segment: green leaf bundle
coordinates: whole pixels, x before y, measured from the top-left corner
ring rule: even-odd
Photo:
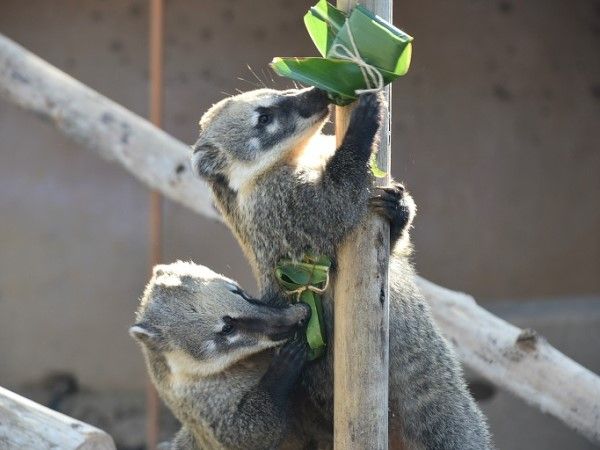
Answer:
[[[410,64],[412,49],[412,37],[362,6],[358,5],[348,15],[334,7],[325,0],[321,0],[304,16],[304,22],[310,36],[322,57],[275,57],[270,65],[278,75],[290,78],[305,84],[315,86],[328,92],[331,100],[338,105],[346,105],[357,99],[357,91],[373,88],[362,67],[353,60],[340,55],[340,48],[378,71],[384,84],[388,84],[408,71]]]

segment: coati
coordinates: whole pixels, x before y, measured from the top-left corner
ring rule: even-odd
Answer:
[[[273,305],[283,297],[272,270],[281,258],[300,259],[308,251],[335,258],[337,246],[368,212],[370,199],[382,196],[381,191],[373,192],[368,163],[381,121],[381,98],[374,94],[361,95],[351,116],[348,129],[339,148],[320,132],[329,114],[329,103],[326,93],[315,88],[282,91],[260,89],[227,98],[212,106],[201,118],[199,138],[193,147],[192,165],[195,171],[208,182],[214,194],[216,205],[240,243],[257,277],[262,301]],[[408,232],[414,211],[414,203],[409,195],[400,191],[406,215],[404,231],[390,237],[399,242],[390,263],[390,425],[400,429],[406,448],[449,449],[487,449],[491,444],[485,420],[468,392],[455,355],[433,322],[429,309],[414,284],[414,271],[409,260],[410,248]],[[317,410],[322,411],[324,420],[331,422],[333,415],[333,354],[328,350],[325,357],[310,365],[302,376],[303,386]],[[323,297],[327,341],[332,342],[333,310],[333,292],[327,292]]]
[[[309,317],[311,311],[305,304],[299,304],[278,308],[261,304],[247,295],[235,282],[204,267],[184,262],[155,266],[152,278],[146,288],[136,315],[136,324],[130,328],[130,333],[141,345],[150,375],[160,395],[183,425],[173,442],[172,449],[224,449],[257,450],[277,448],[287,431],[287,399],[306,359],[307,345],[302,339],[289,339]],[[274,356],[271,349],[282,346]]]

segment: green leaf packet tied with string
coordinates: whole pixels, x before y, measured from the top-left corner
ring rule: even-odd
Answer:
[[[306,330],[306,336],[309,347],[309,359],[313,360],[324,354],[326,344],[323,311],[320,295],[327,289],[331,260],[325,256],[306,255],[302,261],[296,262],[285,259],[280,261],[275,268],[275,275],[281,286],[288,294],[295,296],[292,301],[305,303],[311,308],[311,315]]]
[[[334,7],[325,0],[321,0],[304,16],[304,22],[309,34],[322,57],[275,57],[270,65],[278,75],[290,78],[304,84],[315,86],[328,92],[332,102],[340,106],[346,105],[357,99],[357,91],[377,89],[403,75],[408,71],[411,59],[413,38],[361,5],[357,5],[349,15]],[[356,60],[363,61],[357,65]]]

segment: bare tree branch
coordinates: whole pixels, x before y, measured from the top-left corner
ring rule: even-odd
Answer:
[[[444,288],[418,276],[418,287],[431,305],[435,320],[445,335],[454,345],[463,362],[493,383],[507,390],[543,412],[552,415],[594,442],[600,442],[600,377],[558,351],[533,330],[517,328],[480,307],[471,296]]]
[[[190,148],[137,115],[74,79],[7,38],[0,34],[0,96],[45,120],[53,125],[68,137],[107,160],[115,161],[148,186],[162,192],[165,196],[186,206],[202,215],[212,218],[218,217],[212,206],[211,196],[206,185],[191,173],[189,162]]]

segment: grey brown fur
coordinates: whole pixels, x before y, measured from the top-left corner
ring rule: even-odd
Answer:
[[[380,98],[374,95],[361,96],[351,118],[348,130],[338,150],[323,146],[320,131],[328,109],[325,94],[317,89],[278,91],[262,89],[226,99],[212,107],[202,118],[200,136],[194,148],[193,163],[195,170],[209,182],[215,195],[216,204],[247,255],[258,279],[263,301],[274,304],[282,297],[272,270],[278,260],[285,257],[299,259],[307,250],[335,258],[337,244],[367,215],[370,198],[378,196],[371,190],[371,178],[367,163],[374,145],[380,120]],[[428,308],[413,282],[414,272],[409,259],[410,248],[407,231],[414,215],[414,203],[408,194],[403,194],[402,205],[407,215],[402,232],[391,236],[399,242],[390,266],[390,414],[392,427],[399,429],[407,448],[447,449],[485,449],[491,446],[484,418],[467,391],[460,368],[452,351],[435,326]],[[323,423],[330,424],[333,413],[332,355],[329,350],[325,358],[310,365],[302,378],[304,388],[317,410],[323,412]],[[333,292],[323,296],[328,342],[332,342],[332,312]]]
[[[299,325],[309,317],[308,308],[303,305],[275,308],[259,304],[248,296],[232,281],[211,271],[207,268],[189,263],[178,262],[170,265],[157,266],[144,294],[136,316],[136,323],[129,331],[141,345],[151,377],[160,395],[183,426],[170,447],[175,450],[226,449],[251,450],[268,450],[278,448],[288,429],[288,398],[305,361],[307,349],[305,343],[294,339],[282,344],[298,330]],[[274,355],[273,348],[283,345]]]

